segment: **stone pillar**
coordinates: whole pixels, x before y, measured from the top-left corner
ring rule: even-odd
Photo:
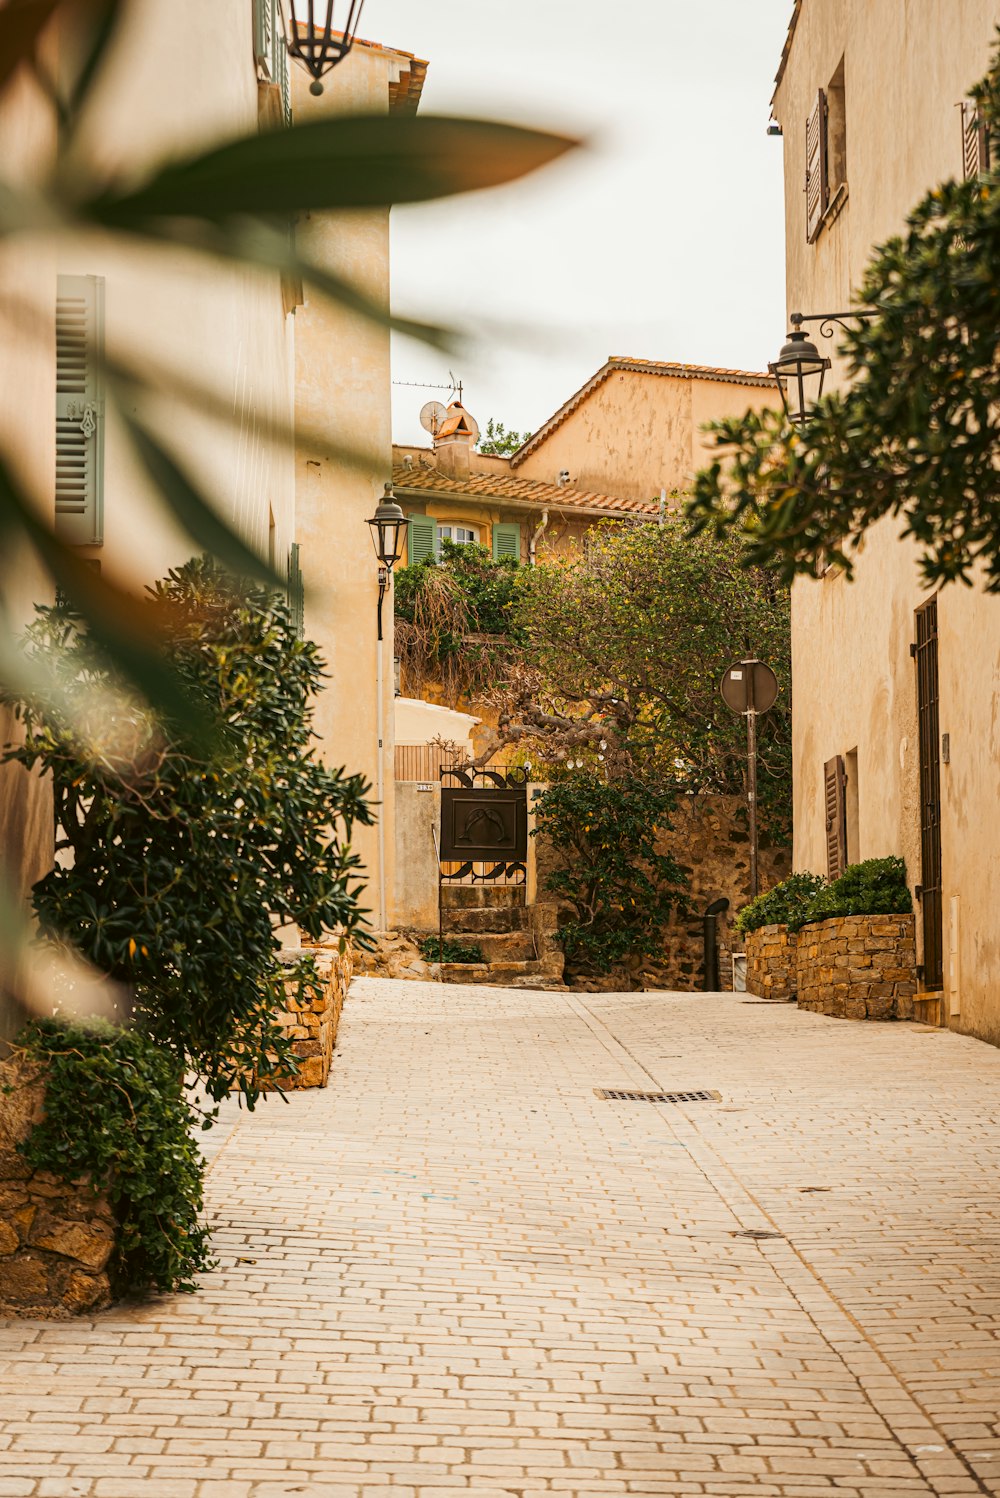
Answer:
[[[797,938],[795,933],[790,933],[786,925],[772,924],[750,932],[745,939],[746,961],[746,986],[748,992],[764,998],[789,1001],[795,998],[797,981]]]

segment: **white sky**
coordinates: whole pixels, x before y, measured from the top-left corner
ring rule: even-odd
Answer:
[[[569,161],[507,188],[392,212],[393,308],[471,329],[478,335],[462,355],[452,361],[408,340],[395,341],[394,380],[447,381],[449,364],[465,384],[465,403],[483,427],[490,415],[519,430],[536,428],[613,354],[758,369],[774,356],[785,335],[781,139],[766,136],[771,89],[793,0],[367,0],[361,34],[431,60],[421,112],[473,115],[548,126],[586,136],[592,144]],[[426,443],[417,418],[421,403],[447,393],[394,388],[394,440]]]

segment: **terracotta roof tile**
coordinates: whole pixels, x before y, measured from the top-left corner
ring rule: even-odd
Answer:
[[[773,387],[773,381],[767,373],[612,355],[603,367],[561,407],[512,455],[511,464],[515,467],[568,418],[589,395],[615,372],[626,371],[684,379],[702,379],[753,387]]]
[[[435,468],[412,467],[400,464],[393,467],[393,486],[398,494],[414,493],[461,497],[486,502],[591,513],[648,515],[655,516],[659,514],[659,502],[637,500],[582,491],[572,487],[505,475],[475,474],[459,477]]]

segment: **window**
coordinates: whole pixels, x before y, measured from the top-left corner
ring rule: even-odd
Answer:
[[[55,527],[58,538],[73,545],[101,545],[103,540],[104,398],[102,359],[104,342],[104,280],[98,276],[58,276],[56,307],[56,432]]]
[[[989,169],[990,163],[990,138],[987,125],[981,114],[977,101],[969,99],[962,102],[961,109],[963,175],[965,179],[975,178]]]
[[[830,880],[837,879],[847,865],[846,775],[843,757],[838,755],[824,764],[824,798],[827,853],[827,875]]]
[[[439,524],[437,528],[438,544],[442,538],[457,544],[479,544],[480,534],[478,528],[448,524],[443,525]],[[440,543],[436,549],[440,551]]]
[[[806,160],[805,183],[807,240],[814,243],[822,230],[828,211],[847,187],[847,136],[845,66],[842,58],[827,88],[818,90],[815,104],[806,122]]]

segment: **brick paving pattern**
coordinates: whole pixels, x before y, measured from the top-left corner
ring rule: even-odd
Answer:
[[[1000,1192],[1000,1052],[969,1039],[909,1024],[857,1025],[737,996],[547,994],[363,980],[352,987],[330,1089],[270,1101],[217,1137],[207,1197],[220,1264],[199,1293],[70,1323],[6,1323],[0,1330],[0,1498],[376,1498],[390,1488],[396,1498],[527,1498],[534,1493],[875,1498],[1000,1493]],[[594,1089],[719,1091],[721,1101],[680,1104],[600,1101]]]

